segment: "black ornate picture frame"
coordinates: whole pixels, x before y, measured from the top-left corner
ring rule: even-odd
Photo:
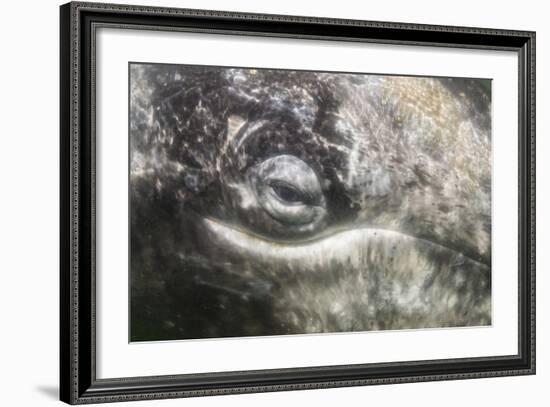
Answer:
[[[60,7],[60,133],[61,154],[60,177],[61,192],[60,291],[60,397],[63,402],[78,404],[306,389],[535,374],[535,32],[366,21],[198,10],[72,2]],[[167,31],[295,39],[472,49],[491,51],[511,51],[517,54],[519,63],[518,72],[518,195],[509,199],[518,199],[519,219],[517,242],[519,263],[508,267],[517,267],[518,283],[518,353],[509,355],[343,365],[201,373],[174,375],[104,378],[97,378],[96,305],[97,288],[96,283],[96,164],[99,160],[96,154],[96,31],[98,27],[113,27],[128,30]],[[293,191],[283,190],[291,199]]]

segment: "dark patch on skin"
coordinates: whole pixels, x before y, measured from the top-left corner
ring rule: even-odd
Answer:
[[[450,326],[483,325],[491,322],[485,303],[490,296],[490,168],[473,169],[472,164],[490,149],[490,95],[478,80],[445,79],[414,82],[391,77],[366,87],[362,76],[292,71],[221,69],[213,67],[158,65],[131,65],[131,130],[131,340],[173,339]],[[381,245],[365,248],[365,263],[371,271],[346,271],[346,264],[335,260],[324,265],[330,272],[315,268],[305,277],[288,264],[265,265],[261,259],[247,258],[225,246],[218,246],[200,221],[205,218],[217,219],[262,239],[293,245],[316,237],[319,231],[292,232],[260,208],[243,206],[243,198],[232,185],[247,186],[249,170],[269,158],[289,154],[307,163],[319,178],[328,212],[322,229],[369,227],[392,230],[419,238],[418,253],[429,253],[430,264],[443,272],[430,274],[422,284],[426,301],[438,301],[452,291],[460,299],[446,315],[443,311],[432,321],[419,311],[406,311],[387,296],[393,280],[386,277],[399,263],[399,246],[388,255]],[[251,130],[242,144],[229,140],[228,121],[232,116],[242,118]],[[345,313],[335,312],[331,298],[346,297]],[[399,277],[404,288],[410,283],[406,273]],[[470,119],[475,132],[460,128]],[[363,293],[359,287],[367,276],[369,284]],[[458,145],[450,147],[455,129]],[[303,294],[308,300],[293,302]],[[375,309],[368,311],[368,305],[376,304]]]

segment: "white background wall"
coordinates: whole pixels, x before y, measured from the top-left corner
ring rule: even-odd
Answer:
[[[58,127],[58,0],[28,1],[4,2],[1,9],[0,116],[0,367],[0,406],[33,406],[57,404],[58,360]],[[547,405],[550,394],[550,353],[546,345],[550,339],[550,295],[545,294],[550,281],[545,273],[550,259],[548,254],[550,218],[545,209],[550,203],[550,187],[543,176],[550,171],[550,161],[543,158],[550,150],[547,134],[550,121],[547,117],[550,83],[545,73],[549,72],[550,42],[549,14],[543,1],[479,1],[463,0],[458,2],[389,0],[373,2],[352,0],[316,1],[279,0],[266,2],[239,0],[137,1],[133,4],[149,4],[182,7],[379,20],[533,30],[537,31],[538,188],[537,201],[538,212],[537,309],[538,374],[533,376],[307,391],[274,393],[151,402],[147,405],[170,406],[185,404],[189,406],[326,405],[393,405],[402,404],[432,406],[494,405],[509,406],[522,404]]]

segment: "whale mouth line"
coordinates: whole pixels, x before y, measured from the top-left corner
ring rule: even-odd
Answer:
[[[328,239],[335,240],[335,238],[345,236],[351,239],[355,237],[361,237],[364,239],[386,237],[398,240],[406,240],[410,242],[419,242],[431,247],[435,247],[443,251],[452,252],[458,254],[467,260],[487,267],[489,265],[466,254],[461,251],[434,241],[395,230],[377,227],[365,226],[349,228],[344,227],[338,228],[332,228],[322,233],[310,238],[297,240],[272,240],[243,228],[240,228],[217,219],[209,217],[203,218],[205,224],[208,229],[217,235],[223,235],[225,240],[236,241],[245,241],[250,245],[256,244],[274,249],[289,250],[304,250]]]

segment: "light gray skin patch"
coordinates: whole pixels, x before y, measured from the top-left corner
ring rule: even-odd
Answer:
[[[316,240],[293,245],[279,244],[243,232],[213,220],[205,220],[209,240],[219,254],[232,259],[233,264],[248,262],[255,278],[266,281],[278,280],[282,288],[272,290],[277,318],[288,327],[299,327],[307,332],[324,332],[328,326],[337,331],[352,331],[389,329],[428,328],[469,325],[473,321],[480,325],[490,324],[491,299],[483,294],[490,286],[488,266],[470,259],[460,253],[439,245],[397,232],[379,229],[359,228],[336,232]]]

